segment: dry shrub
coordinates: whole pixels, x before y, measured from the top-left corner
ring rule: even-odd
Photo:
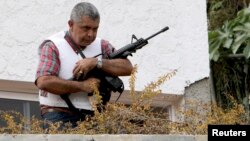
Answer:
[[[232,103],[234,103],[232,107],[228,109],[224,109],[221,107],[215,104],[201,103],[198,101],[186,101],[192,106],[188,107],[185,111],[179,111],[179,114],[181,114],[185,117],[184,122],[176,123],[171,123],[172,127],[170,128],[171,132],[171,133],[178,134],[182,133],[183,134],[191,134],[195,135],[200,134],[207,134],[208,126],[209,125],[244,125],[248,124],[248,116],[245,110],[243,105],[238,103],[237,102],[232,96],[231,99]]]
[[[243,106],[232,99],[235,104],[231,108],[226,110],[214,105],[200,103],[196,101],[190,102],[192,106],[183,111],[179,112],[185,117],[183,122],[173,122],[168,120],[168,112],[163,110],[161,111],[155,112],[151,104],[154,97],[161,93],[159,86],[173,77],[177,71],[175,70],[161,77],[155,82],[149,83],[142,92],[136,92],[135,89],[136,73],[137,67],[136,65],[134,71],[130,78],[130,97],[132,102],[131,105],[127,105],[120,103],[108,103],[105,110],[101,113],[95,108],[95,116],[90,118],[80,123],[78,127],[72,129],[69,124],[67,130],[59,130],[59,123],[51,123],[49,131],[43,131],[42,126],[42,122],[33,117],[29,123],[21,116],[23,115],[13,112],[1,112],[1,119],[6,122],[6,126],[0,128],[0,133],[9,133],[13,134],[28,133],[37,134],[42,133],[59,134],[207,134],[207,125],[212,124],[247,124],[247,119]],[[98,103],[100,102],[99,93],[97,89],[94,94]]]
[[[23,117],[20,113],[12,111],[6,112],[1,111],[0,114],[1,112],[1,118],[4,122],[5,121],[6,126],[5,127],[1,127],[0,130],[1,133],[15,133],[19,134],[22,133],[24,126],[23,126],[25,122],[24,123],[24,119]]]

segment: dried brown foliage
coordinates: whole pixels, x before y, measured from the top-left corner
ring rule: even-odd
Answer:
[[[163,110],[159,112],[155,112],[153,107],[151,106],[152,100],[155,96],[161,93],[159,86],[170,79],[176,74],[176,70],[160,77],[156,82],[152,82],[148,84],[143,91],[139,93],[135,91],[134,86],[135,86],[137,65],[130,79],[130,96],[132,101],[131,105],[125,105],[121,103],[107,103],[105,111],[101,113],[96,110],[94,117],[90,118],[83,122],[79,123],[78,127],[73,129],[69,127],[65,130],[59,130],[59,123],[52,123],[48,133],[53,134],[124,134],[207,134],[207,124],[246,124],[246,118],[243,106],[236,103],[230,110],[225,110],[217,106],[211,105],[205,105],[198,102],[193,102],[194,107],[184,111],[179,111],[185,118],[185,120],[181,122],[173,122],[168,120],[168,113]],[[0,128],[0,133],[18,134],[23,133],[39,134],[44,133],[42,127],[42,122],[34,118],[29,122],[23,118],[21,114],[13,112],[1,112],[1,119],[6,122],[6,126]],[[99,94],[97,90],[95,93],[97,103],[100,102]]]

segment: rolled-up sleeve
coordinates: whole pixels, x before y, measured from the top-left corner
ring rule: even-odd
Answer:
[[[108,54],[109,55],[115,51],[115,49],[112,44],[111,44],[106,40],[102,40],[101,42],[102,52],[104,56],[104,58],[108,58]]]
[[[59,73],[60,64],[59,53],[57,47],[50,41],[46,41],[40,46],[38,51],[39,59],[38,67],[37,67],[35,83],[36,85],[36,81],[39,77],[43,76],[47,76],[52,75],[57,76]]]

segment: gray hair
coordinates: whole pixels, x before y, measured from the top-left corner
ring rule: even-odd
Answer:
[[[72,10],[70,17],[70,20],[72,20],[76,22],[80,22],[83,16],[87,16],[94,20],[99,19],[100,19],[100,15],[97,9],[93,4],[86,2],[81,2],[77,4],[77,6],[76,4]]]

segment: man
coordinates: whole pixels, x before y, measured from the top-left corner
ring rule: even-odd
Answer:
[[[76,79],[83,75],[85,75],[93,69],[100,69],[104,72],[113,76],[127,76],[131,74],[133,68],[131,62],[127,59],[103,59],[115,50],[108,41],[96,37],[99,26],[100,16],[98,11],[95,6],[90,3],[84,2],[79,2],[73,9],[71,13],[70,20],[68,21],[69,29],[68,31],[63,31],[49,37],[40,45],[39,50],[40,61],[37,71],[35,83],[39,89],[39,100],[41,107],[41,115],[44,120],[54,122],[72,123],[72,127],[76,127],[79,120],[84,120],[85,116],[94,116],[93,107],[88,99],[92,96],[87,94],[94,92],[93,85],[99,87],[100,83],[99,79],[92,77],[82,81],[74,81],[70,78],[74,78]],[[84,117],[81,117],[69,108],[65,101],[60,96],[61,95],[70,94],[69,99]],[[81,52],[85,55],[81,57]],[[94,58],[95,55],[99,57]]]

